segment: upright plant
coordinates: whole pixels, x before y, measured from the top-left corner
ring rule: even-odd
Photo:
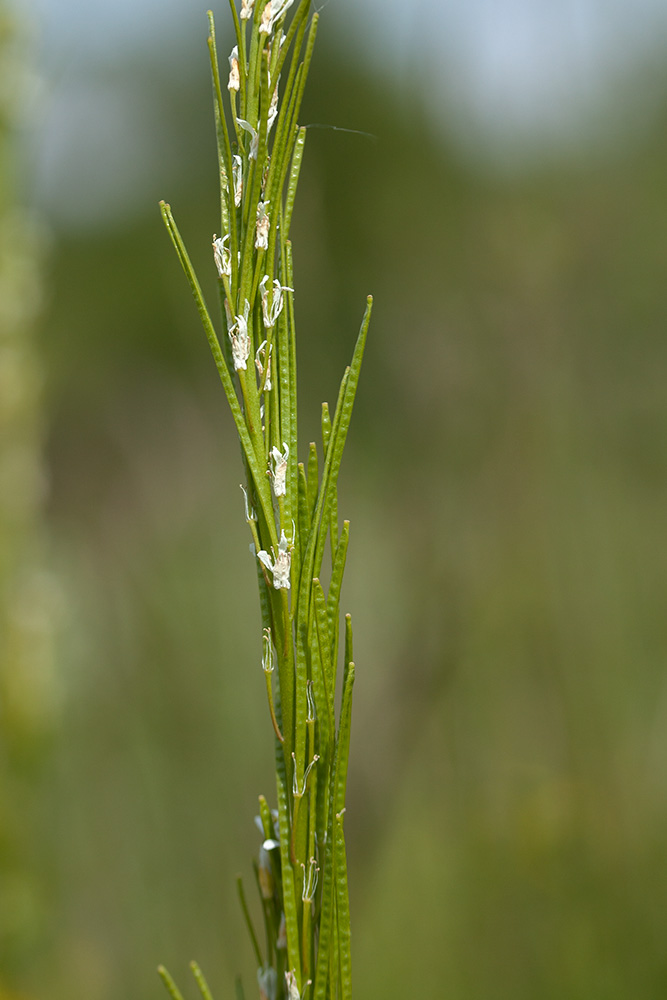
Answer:
[[[220,188],[221,236],[213,236],[213,257],[219,280],[223,334],[219,337],[169,205],[161,203],[162,215],[190,285],[231,410],[240,441],[245,472],[244,503],[256,563],[263,631],[262,660],[275,743],[277,811],[259,796],[261,844],[255,870],[264,926],[263,948],[252,925],[241,882],[238,891],[258,964],[260,1000],[348,1000],[351,996],[350,931],[344,824],[354,666],[350,615],[339,640],[339,600],[349,538],[349,521],[338,524],[337,481],[360,372],[371,310],[370,296],[350,366],[345,370],[333,416],[326,402],[321,407],[321,454],[311,442],[306,463],[298,461],[295,296],[289,232],[306,137],[298,120],[318,25],[309,0],[243,0],[240,13],[229,0],[237,40],[230,55],[226,88],[220,73],[212,12],[208,42],[213,83]],[[163,967],[159,971],[174,1000],[182,996]],[[192,968],[204,1000],[211,996],[198,966]],[[327,542],[331,566],[327,587],[322,578]],[[289,26],[285,16],[294,7]]]

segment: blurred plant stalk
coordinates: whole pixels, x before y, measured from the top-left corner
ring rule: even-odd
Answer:
[[[54,585],[46,569],[42,517],[43,486],[41,397],[41,366],[33,328],[41,299],[41,261],[43,240],[32,217],[22,205],[20,178],[20,129],[24,121],[32,83],[27,67],[22,25],[7,4],[0,4],[0,997],[11,996],[35,958],[42,921],[42,892],[33,864],[30,834],[36,827],[32,812],[36,805],[36,791],[44,767],[55,707],[53,644]]]
[[[351,363],[344,373],[335,410],[322,404],[321,449],[311,442],[306,462],[298,462],[295,294],[289,230],[306,137],[298,119],[318,25],[310,0],[243,0],[240,12],[230,0],[236,38],[223,78],[217,53],[213,15],[209,12],[209,47],[213,84],[220,184],[220,236],[213,236],[213,259],[218,275],[223,333],[219,338],[169,205],[161,203],[162,215],[190,285],[236,425],[245,469],[244,505],[257,572],[263,632],[262,664],[275,743],[277,811],[260,795],[257,822],[261,840],[255,873],[264,927],[263,944],[254,928],[240,879],[239,896],[256,957],[260,1000],[351,998],[350,931],[344,821],[354,667],[350,615],[340,638],[339,600],[349,537],[349,521],[338,527],[337,480],[359,377],[371,310],[370,296]],[[179,990],[163,967],[159,971],[173,999],[180,1000]],[[192,968],[204,999],[210,1000],[209,990],[197,965]],[[325,587],[323,565],[328,545],[331,569]]]

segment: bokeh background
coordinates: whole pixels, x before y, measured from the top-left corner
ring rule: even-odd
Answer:
[[[342,475],[340,509],[353,525],[344,600],[356,623],[357,680],[348,812],[356,996],[370,1000],[415,996],[456,1000],[645,1000],[667,996],[667,553],[665,529],[667,494],[667,9],[661,0],[429,0],[331,0],[324,5],[313,72],[302,117],[310,128],[294,225],[303,441],[316,436],[320,400],[333,398],[370,290],[377,296],[372,331]],[[0,996],[4,1000],[112,1000],[163,996],[154,969],[161,960],[184,982],[190,957],[202,964],[217,998],[230,997],[237,971],[253,997],[253,961],[234,895],[237,870],[251,883],[257,793],[272,797],[272,735],[264,699],[255,582],[242,515],[238,445],[186,285],[161,225],[156,201],[169,199],[211,297],[217,198],[204,8],[188,0],[125,0],[91,6],[72,0],[17,1],[2,19],[2,294],[1,410],[2,708],[0,723]],[[217,5],[221,52],[232,45],[227,5]]]

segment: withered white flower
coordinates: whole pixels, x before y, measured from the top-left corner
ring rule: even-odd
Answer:
[[[247,366],[247,362],[250,352],[250,339],[248,335],[248,324],[249,304],[248,300],[245,300],[244,314],[235,316],[235,320],[228,332],[232,348],[232,356],[235,370],[246,370]]]
[[[231,276],[231,253],[229,247],[225,245],[230,238],[229,234],[223,237],[216,237],[214,233],[212,246],[213,246],[214,259],[220,277],[227,276]]]
[[[287,990],[288,1000],[301,1000],[299,991],[297,985],[296,977],[294,971],[289,971],[285,973],[285,977]]]
[[[240,14],[240,19],[249,19],[252,15],[255,0],[242,0],[242,8]]]
[[[267,211],[269,200],[258,202],[257,214],[256,231],[255,248],[268,250],[268,239],[270,227],[270,218]]]
[[[257,159],[259,139],[259,134],[251,124],[246,120],[237,117],[236,121],[244,130],[250,134],[251,138],[251,142],[249,154],[250,159]]]
[[[268,0],[264,9],[259,29],[261,33],[271,34],[276,23],[283,15],[295,0]]]
[[[289,453],[289,446],[283,441],[284,452],[283,453],[274,445],[270,454],[272,459],[273,467],[270,471],[273,484],[274,495],[277,497],[286,495],[286,477]]]
[[[264,378],[265,365],[267,369],[266,379],[264,385],[264,391],[272,391],[271,372],[271,358],[273,345],[269,345],[268,350],[268,358],[266,357],[267,343],[265,339],[257,350],[255,356],[255,363],[260,376],[260,380]]]
[[[282,286],[278,279],[274,279],[271,300],[269,303],[269,291],[267,287],[269,279],[269,275],[264,275],[260,283],[260,287],[264,326],[268,329],[273,328],[283,308],[283,291],[294,291],[288,286]]]
[[[243,193],[243,163],[240,155],[234,154],[232,160],[233,187],[234,189],[234,199],[236,207],[240,207]]]
[[[228,91],[239,91],[240,87],[240,83],[238,54],[238,46],[235,45],[229,57],[229,63],[230,69],[228,85]]]
[[[290,589],[291,548],[289,544],[283,528],[279,543],[278,553],[272,548],[274,558],[273,561],[265,550],[258,551],[257,556],[261,563],[272,573],[273,581],[273,585],[275,589]]]

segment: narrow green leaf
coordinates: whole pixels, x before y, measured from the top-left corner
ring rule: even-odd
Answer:
[[[343,814],[348,765],[354,664],[350,663],[343,694],[338,736],[331,780],[332,790],[330,799],[328,829],[326,845],[324,883],[322,898],[322,912],[320,926],[320,944],[315,983],[314,1000],[322,1000],[326,993],[326,980],[331,948],[339,946],[339,920],[335,915],[340,900],[337,882],[342,873],[337,857],[338,845],[341,838],[335,834],[339,818]],[[327,925],[325,938],[327,955],[324,955],[322,943],[325,920]],[[348,952],[345,960],[349,963],[349,939],[347,943]],[[329,887],[332,893],[331,898],[326,894]],[[349,964],[347,981],[349,984]],[[336,926],[332,932],[332,923]]]
[[[294,148],[287,191],[284,222],[284,237],[287,238],[289,234],[296,193],[302,162],[306,138],[306,127],[300,127],[294,146]]]
[[[322,507],[322,527],[318,534],[313,564],[313,575],[319,575],[326,537],[326,529],[332,497],[335,491],[344,447],[350,424],[372,309],[372,297],[368,296],[367,305],[353,355],[342,399],[340,395],[335,414],[329,452],[327,456],[327,464],[331,458],[331,464],[328,477],[323,476],[320,491],[324,496]],[[312,530],[316,530],[317,522],[315,519]]]
[[[352,663],[354,658],[353,653],[353,637],[351,616],[348,612],[345,617],[345,639],[344,662],[344,667],[343,688],[347,683],[347,676],[350,663]]]
[[[323,777],[317,784],[316,829],[318,844],[323,843],[329,814],[329,799],[330,775],[335,735],[335,720],[331,709],[321,660],[319,639],[316,628],[312,630],[310,650],[311,666],[311,676],[313,687],[313,694],[317,716],[317,752],[320,758],[319,768]]]
[[[344,686],[336,748],[334,814],[340,814],[345,807],[345,799],[348,765],[350,737],[352,696],[355,672],[353,663],[349,663],[347,675]]]
[[[336,914],[337,919],[340,979],[341,989],[339,995],[339,1000],[351,1000],[351,961],[350,938],[350,919],[346,855],[342,814],[337,814],[334,823],[335,858]]]
[[[262,826],[265,839],[271,839],[275,836],[273,826],[273,819],[266,799],[264,795],[259,795],[258,799],[259,803]]]
[[[306,81],[310,67],[319,21],[319,14],[315,13],[312,18],[305,51],[304,59],[302,64],[303,70],[302,74],[297,86],[297,94],[294,113],[294,122],[298,119]]]
[[[316,577],[313,581],[313,593],[315,612],[315,617],[321,662],[324,673],[329,704],[328,709],[331,719],[333,715],[335,700],[335,676],[334,665],[331,659],[331,640],[327,612],[326,599],[320,581]]]
[[[302,642],[296,642],[296,673],[295,696],[295,718],[294,747],[296,758],[295,766],[298,784],[302,781],[306,765],[306,745],[307,731],[306,727],[307,705],[308,662],[306,645]]]
[[[297,970],[301,969],[298,918],[294,878],[294,874],[289,855],[291,834],[286,764],[282,749],[276,742],[276,774],[279,821],[283,901],[283,910],[285,914],[288,960],[288,968]]]
[[[245,996],[243,987],[242,983],[242,979],[240,975],[236,975],[235,984],[236,1000],[245,1000]]]
[[[338,656],[339,606],[341,586],[345,567],[349,538],[350,521],[346,519],[343,523],[341,536],[335,553],[327,600],[327,614],[331,638],[331,658],[335,668]]]
[[[311,520],[314,511],[317,499],[319,474],[318,467],[318,458],[316,446],[314,442],[310,442],[307,473],[308,497],[309,509]]]
[[[337,489],[333,495],[329,520],[330,540],[332,559],[333,564],[338,543],[338,510]],[[330,442],[332,429],[331,420],[327,401],[322,404],[322,413],[321,420],[323,444],[325,456]],[[333,659],[336,663],[336,657],[334,653]]]
[[[326,402],[322,402],[321,419],[322,437],[323,445],[323,454],[326,456],[327,451],[331,434],[331,420],[328,403]]]
[[[213,1000],[211,993],[205,978],[199,966],[195,961],[190,961],[190,967],[203,999],[204,1000]]]
[[[183,997],[170,974],[164,966],[161,965],[156,969],[172,1000],[183,1000]]]
[[[307,540],[309,536],[311,524],[308,500],[308,493],[306,477],[303,463],[298,463],[298,488],[299,492],[298,499],[298,514],[299,532],[301,540]]]
[[[323,882],[319,928],[318,954],[317,959],[313,992],[313,1000],[327,1000],[327,988],[329,980],[329,973],[332,931],[336,933],[335,922],[335,858],[336,840],[333,835],[328,837],[325,845]],[[332,826],[331,820],[329,824],[330,830]]]
[[[329,996],[338,1000],[341,991],[340,986],[340,973],[339,958],[338,935],[338,923],[336,894],[334,885],[333,922],[331,937],[329,971],[330,969]]]
[[[330,542],[331,551],[333,559],[337,550],[339,540],[338,535],[338,498],[337,489],[332,492],[329,510],[329,520]]]

